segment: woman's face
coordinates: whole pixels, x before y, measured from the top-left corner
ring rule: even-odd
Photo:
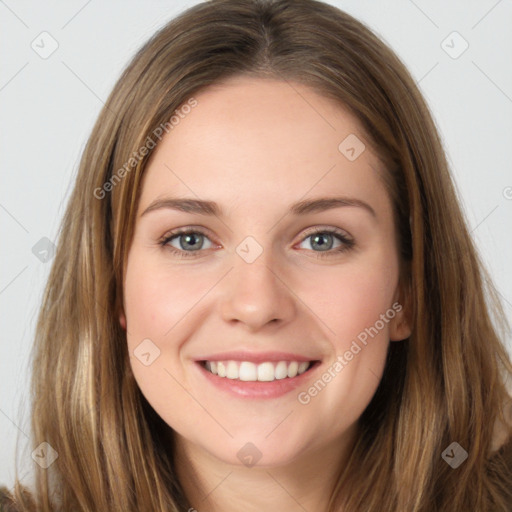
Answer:
[[[296,83],[238,77],[197,94],[195,108],[183,109],[179,120],[156,148],[144,177],[133,242],[129,252],[124,285],[125,300],[120,322],[126,329],[131,366],[140,389],[155,410],[189,448],[232,464],[283,465],[302,455],[342,445],[373,396],[383,372],[389,341],[405,339],[410,333],[401,308],[398,284],[399,264],[391,203],[380,176],[385,169],[367,144],[358,121],[337,104]]]

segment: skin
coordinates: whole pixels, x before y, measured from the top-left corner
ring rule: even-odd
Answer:
[[[191,503],[199,511],[261,510],[265,506],[284,511],[326,510],[337,468],[341,467],[357,434],[357,421],[375,393],[383,372],[389,342],[407,339],[411,331],[403,309],[380,330],[308,404],[300,404],[296,396],[314,382],[278,398],[257,400],[231,396],[206,383],[193,361],[198,356],[240,349],[259,352],[276,350],[304,354],[323,361],[315,374],[319,379],[362,331],[371,326],[400,299],[399,260],[391,203],[382,180],[383,166],[368,145],[356,160],[350,162],[337,148],[350,133],[366,141],[358,120],[341,106],[300,84],[238,76],[194,95],[199,104],[164,137],[153,154],[144,177],[134,237],[129,251],[124,284],[124,309],[119,320],[126,330],[131,366],[142,393],[175,434],[178,472]],[[169,196],[213,200],[223,209],[224,216],[209,216],[163,208],[140,215],[154,200]],[[299,216],[288,213],[289,205],[300,200],[343,195],[366,202],[375,212],[375,216],[360,206],[346,206]],[[181,249],[178,235],[164,247],[157,243],[171,230],[185,227],[203,228],[202,248],[188,249],[189,258],[178,258],[170,248]],[[344,243],[329,235],[321,241],[334,244],[327,257],[306,231],[311,227],[338,228],[355,242],[353,247],[340,253],[334,250]],[[235,251],[246,236],[252,236],[262,248],[262,254],[250,264]],[[148,337],[161,353],[148,367],[141,363],[133,352]],[[243,466],[236,453],[250,441],[263,455],[254,467]]]

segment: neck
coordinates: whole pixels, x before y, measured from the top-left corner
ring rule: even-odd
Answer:
[[[346,461],[350,449],[355,439],[355,424],[350,432],[345,432],[343,440],[301,454],[286,464],[269,467],[234,465],[228,464],[218,459],[200,447],[190,442],[175,432],[175,465],[180,482],[191,506],[198,512],[237,512],[241,510],[249,512],[270,509],[285,512],[295,512],[307,510],[326,512],[340,470]]]

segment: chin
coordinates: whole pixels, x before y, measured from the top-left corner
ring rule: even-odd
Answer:
[[[298,446],[296,442],[292,443],[290,439],[286,440],[284,436],[277,436],[273,439],[265,438],[265,435],[260,434],[258,435],[249,435],[245,436],[239,435],[225,443],[219,445],[218,441],[210,446],[205,446],[211,455],[225,463],[231,465],[251,467],[268,468],[284,466],[292,463],[299,455],[305,451],[308,445],[307,441]]]

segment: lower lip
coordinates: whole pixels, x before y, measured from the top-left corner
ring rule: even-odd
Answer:
[[[315,361],[307,371],[292,378],[287,378],[265,382],[255,381],[244,381],[220,377],[210,372],[203,367],[201,363],[196,362],[201,374],[212,384],[223,391],[239,397],[258,399],[276,398],[284,395],[294,390],[300,386],[305,386],[306,382],[316,370],[321,361]]]

